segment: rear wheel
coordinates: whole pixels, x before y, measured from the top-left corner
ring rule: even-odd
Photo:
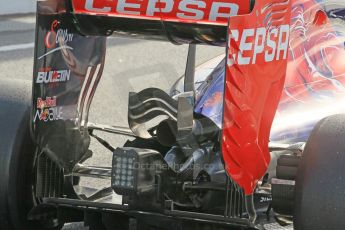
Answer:
[[[36,152],[36,146],[32,141],[30,135],[30,102],[31,94],[30,92],[31,84],[17,81],[5,81],[1,80],[0,85],[0,171],[0,228],[4,230],[24,229],[27,230],[58,229],[62,227],[55,222],[51,222],[27,221],[29,211],[33,208],[37,201],[34,194],[34,181],[35,175],[34,164]]]
[[[344,229],[345,223],[344,212],[345,214],[345,120],[345,115],[334,115],[321,120],[314,129],[306,145],[297,175],[296,184],[296,192],[294,224],[296,230],[303,230]]]

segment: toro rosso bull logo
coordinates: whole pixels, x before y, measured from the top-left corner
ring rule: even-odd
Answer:
[[[44,121],[44,122],[60,120],[62,119],[62,109],[61,107],[57,107],[57,101],[56,97],[47,97],[45,100],[41,98],[37,98],[37,104],[36,102],[37,110],[34,117],[34,122],[39,121]]]
[[[213,23],[220,22],[227,23],[228,17],[243,13],[248,13],[250,8],[250,1],[244,1],[240,2],[237,0],[106,0],[74,0],[73,3],[74,9],[76,13],[93,13],[106,14],[110,16],[118,16],[131,17],[145,19],[150,19],[168,21],[177,21],[181,22],[196,21],[199,23]]]
[[[59,23],[58,20],[54,20],[51,25],[50,31],[48,31],[45,37],[44,42],[46,48],[51,50],[37,59],[41,59],[46,56],[62,49],[68,49],[73,50],[73,48],[68,45],[68,43],[73,41],[74,34],[69,33],[67,29],[57,29]]]

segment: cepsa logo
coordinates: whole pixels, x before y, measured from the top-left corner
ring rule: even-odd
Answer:
[[[42,121],[46,122],[60,120],[62,119],[62,107],[57,107],[57,102],[56,97],[48,97],[44,100],[41,98],[37,98],[37,104],[36,102],[37,110],[35,114],[34,121],[34,122],[38,121]]]
[[[77,13],[95,13],[128,17],[153,19],[167,21],[198,21],[198,23],[211,23],[222,22],[227,23],[228,17],[236,15],[240,13],[244,14],[249,12],[250,5],[250,1],[226,0],[86,0],[82,1],[78,0],[74,0],[73,4]]]
[[[42,59],[42,58],[59,50],[64,49],[69,49],[73,50],[73,48],[68,45],[68,43],[73,41],[74,35],[75,34],[69,33],[68,29],[57,29],[57,28],[59,24],[58,20],[54,20],[51,25],[50,31],[48,31],[45,37],[44,42],[46,49],[52,49],[45,54],[39,57],[38,59]]]
[[[235,47],[232,44],[234,41],[239,44],[238,50],[232,49],[233,53],[229,53],[228,58],[228,65],[232,65],[235,63],[239,65],[243,65],[256,64],[259,56],[261,56],[264,62],[269,62],[283,60],[287,58],[289,43],[289,35],[290,25],[281,25],[281,26],[268,29],[264,27],[247,29],[241,30],[231,30],[229,41],[229,47]]]
[[[41,69],[38,73],[36,81],[37,84],[44,83],[49,83],[66,82],[70,80],[71,71],[69,70],[51,70],[51,68],[47,68],[45,69]]]

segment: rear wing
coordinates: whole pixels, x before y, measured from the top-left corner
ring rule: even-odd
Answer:
[[[86,35],[108,35],[137,37],[147,39],[169,40],[174,43],[192,43],[225,46],[226,36],[226,29],[229,17],[241,14],[248,14],[254,6],[254,0],[201,0],[197,1],[193,0],[145,0],[141,1],[123,0],[113,0],[109,1],[99,0],[71,0],[71,10],[74,14],[81,32]]]
[[[257,0],[252,11],[253,1],[247,0],[198,0],[146,0],[142,1],[130,0],[74,0],[68,1],[50,0],[38,2],[32,113],[32,131],[34,138],[41,148],[68,173],[86,154],[90,141],[87,125],[89,108],[98,83],[101,79],[104,63],[106,44],[105,36],[115,35],[165,40],[180,44],[188,43],[226,46],[227,57],[224,104],[224,117],[222,139],[222,151],[226,169],[231,178],[242,187],[247,195],[252,194],[256,183],[265,173],[269,161],[268,142],[269,131],[282,90],[286,69],[289,38],[290,0]]]

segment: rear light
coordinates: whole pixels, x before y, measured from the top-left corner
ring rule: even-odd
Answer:
[[[156,177],[162,173],[167,167],[163,159],[161,154],[153,150],[144,149],[128,148],[117,148],[113,154],[112,169],[111,184],[113,189],[117,194],[122,195],[127,195],[147,193],[154,192],[157,186],[157,182]]]
[[[135,180],[133,179],[138,179],[134,177],[135,172],[135,165],[133,165],[137,163],[137,156],[130,151],[129,150],[129,154],[125,154],[114,157],[113,162],[113,180],[112,184],[114,188],[118,188],[128,190],[133,190],[134,188]]]

